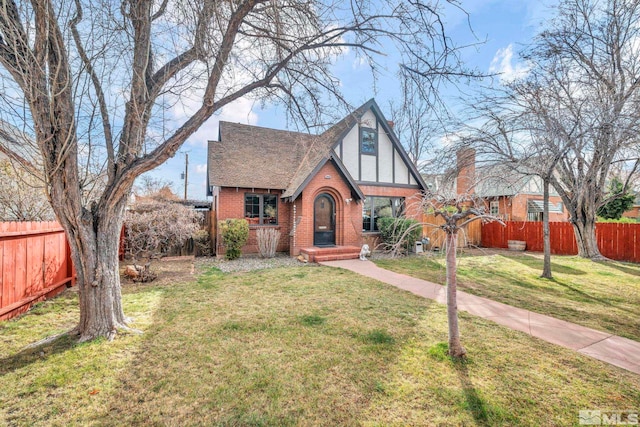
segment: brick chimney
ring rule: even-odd
[[[476,151],[472,148],[461,148],[456,153],[457,162],[456,166],[457,172],[456,190],[457,194],[469,194],[474,192],[475,180],[476,180],[475,167],[475,159]]]

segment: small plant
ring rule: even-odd
[[[212,250],[211,245],[210,236],[208,231],[204,229],[200,229],[195,232],[192,236],[194,244],[197,249],[197,254],[201,256],[212,256]]]
[[[243,219],[228,219],[219,222],[219,227],[221,232],[223,243],[226,249],[225,257],[229,260],[232,260],[240,257],[242,248],[247,242],[249,234],[249,225],[247,221]]]
[[[275,255],[277,247],[281,234],[279,230],[272,228],[262,228],[257,230],[256,234],[259,252],[263,258],[273,258]]]
[[[381,217],[383,218],[378,218],[377,223],[382,241],[387,248],[391,248],[400,246],[408,251],[414,243],[421,238],[422,230],[417,221],[413,219],[401,218]]]

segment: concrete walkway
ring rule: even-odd
[[[495,322],[515,330],[521,331],[551,343],[565,347],[640,375],[640,343],[635,341],[585,327],[497,302],[484,298],[458,291],[457,296],[458,308],[469,313]],[[343,268],[397,287],[423,297],[431,299],[446,305],[446,287],[434,283],[389,271],[378,267],[372,261],[350,260],[321,262],[322,265]]]

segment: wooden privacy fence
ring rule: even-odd
[[[443,219],[432,214],[425,214],[423,217],[423,223],[426,223],[423,227],[423,235],[430,239],[431,248],[443,248],[445,241],[445,232],[437,227],[444,223]],[[457,246],[460,247],[475,246],[479,246],[481,242],[481,220],[476,220],[466,225],[459,233]],[[434,224],[432,225],[425,225],[427,224]]]
[[[640,262],[640,224],[614,223],[596,223],[596,237],[600,251],[607,258],[623,261]],[[481,236],[482,246],[490,248],[508,248],[508,240],[517,240],[526,241],[526,250],[543,252],[542,222],[527,222],[507,221],[505,227],[496,222],[482,224]],[[561,255],[576,255],[578,250],[572,225],[567,222],[550,222],[550,231],[551,253]]]
[[[0,222],[0,320],[5,320],[27,311],[33,303],[58,294],[68,287],[73,285],[75,275],[66,238],[64,231],[57,222]]]

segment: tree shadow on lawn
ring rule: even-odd
[[[453,366],[457,372],[458,376],[464,395],[464,408],[471,413],[477,425],[482,426],[487,426],[491,425],[489,421],[490,413],[492,410],[491,405],[487,405],[478,393],[471,379],[470,379],[467,365],[469,361],[464,359],[460,360],[452,359]]]
[[[489,294],[479,293],[474,290],[481,286],[485,291],[491,291],[490,283],[492,277],[497,276],[515,287],[523,289],[523,292],[530,290],[543,293],[549,296],[556,296],[560,298],[567,298],[572,301],[603,304],[608,306],[617,307],[611,300],[603,299],[583,291],[566,282],[553,278],[544,280],[560,287],[555,289],[549,286],[543,287],[536,283],[529,281],[525,278],[519,278],[507,273],[503,273],[494,271],[490,271],[480,280],[473,281],[465,278],[459,280],[459,284],[462,290],[512,305],[511,300],[515,295],[506,298],[500,292],[496,294],[490,292]],[[528,293],[515,300],[529,301],[533,299],[545,304],[550,303],[542,298],[536,298],[533,293]],[[474,273],[480,277],[479,272]],[[563,287],[566,291],[559,289]]]
[[[544,261],[541,259],[535,256],[524,254],[520,255],[512,256],[507,257],[512,260],[525,265],[531,268],[538,269],[542,272]],[[586,275],[587,272],[577,269],[563,265],[557,263],[551,262],[552,273],[566,274],[571,275]]]
[[[618,270],[626,274],[636,276],[640,276],[640,265],[628,263],[628,264],[619,261],[610,260],[606,261],[593,261],[594,263],[613,268]]]
[[[577,288],[566,282],[559,280],[555,278],[549,279],[549,280],[558,285],[568,290],[572,294],[578,295],[582,298],[578,299],[574,299],[574,301],[579,301],[595,303],[599,303],[608,306],[613,307],[622,308],[616,304],[614,304],[611,300],[598,297],[585,292]]]
[[[50,337],[29,345],[13,355],[0,359],[0,377],[12,371],[23,368],[36,362],[44,360],[54,355],[63,353],[77,346],[78,336],[68,333],[64,333]]]

